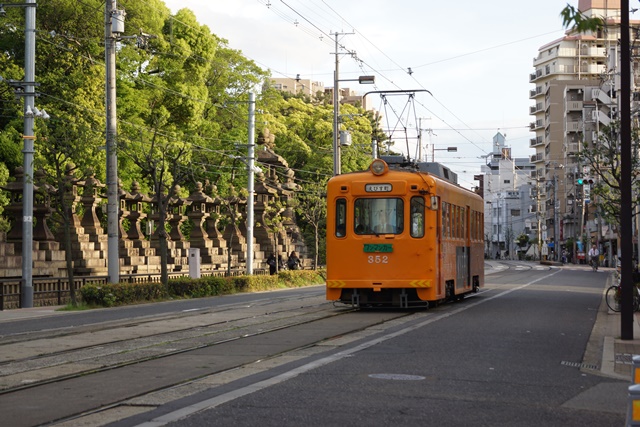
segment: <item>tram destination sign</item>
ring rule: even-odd
[[[393,252],[392,244],[364,244],[364,252],[367,253],[389,253]]]
[[[365,191],[368,192],[391,192],[393,188],[392,184],[386,184],[366,184],[365,187]]]

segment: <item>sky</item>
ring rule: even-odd
[[[238,50],[276,77],[296,77],[324,82],[325,87],[333,87],[336,54],[335,41],[338,33],[339,80],[357,79],[361,75],[375,75],[376,85],[361,85],[353,81],[339,83],[340,87],[348,87],[360,94],[372,91],[416,91],[412,103],[406,94],[392,95],[386,107],[379,94],[367,94],[369,105],[385,114],[385,127],[393,130],[397,150],[405,152],[408,141],[410,156],[415,158],[418,131],[422,128],[423,154],[444,164],[457,173],[460,185],[470,188],[478,184],[472,180],[485,162],[484,156],[492,151],[492,140],[498,131],[503,133],[514,157],[525,157],[535,153],[529,146],[531,121],[529,91],[535,88],[528,76],[534,71],[533,62],[540,47],[565,35],[559,12],[568,4],[577,6],[578,0],[538,0],[531,2],[508,0],[464,0],[450,1],[416,0],[164,0],[173,14],[182,8],[192,9],[199,23],[208,26],[212,33],[228,41],[229,48]],[[457,152],[446,152],[447,147],[457,147]]]

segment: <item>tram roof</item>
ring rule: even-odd
[[[457,174],[447,167],[440,163],[436,162],[417,162],[408,160],[403,156],[394,156],[389,155],[385,156],[379,156],[380,159],[385,161],[388,165],[390,170],[409,171],[414,171],[425,172],[457,185],[458,183],[458,179]]]

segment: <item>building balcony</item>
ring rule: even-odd
[[[567,101],[566,104],[566,111],[581,111],[583,108],[583,101]]]
[[[605,48],[593,47],[588,47],[584,48],[584,47],[579,49],[578,53],[579,57],[605,58],[606,56],[606,50]]]
[[[542,70],[536,70],[535,72],[530,74],[530,82],[532,82],[536,80],[538,78],[542,77]]]
[[[543,95],[543,90],[541,86],[537,86],[536,89],[532,90],[530,90],[530,98],[534,98],[538,96]]]
[[[530,147],[534,147],[539,146],[544,144],[544,139],[542,136],[538,136],[538,137],[530,139]]]
[[[534,122],[531,122],[530,125],[530,130],[536,130],[544,127],[544,120],[540,119],[539,119]]]
[[[580,121],[567,121],[566,124],[566,132],[581,132],[582,130],[582,122]]]
[[[536,103],[536,105],[530,107],[530,114],[535,114],[535,113],[544,111],[544,104],[542,103]]]
[[[602,64],[582,64],[577,68],[579,68],[578,73],[581,74],[585,74],[600,75],[606,73],[607,69],[606,65]]]
[[[544,161],[544,154],[542,153],[538,153],[534,155],[532,155],[530,159],[531,163],[536,163]]]
[[[569,143],[565,145],[565,150],[567,155],[570,156],[575,156],[579,155],[579,143]]]

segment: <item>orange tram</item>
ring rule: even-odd
[[[326,299],[360,307],[386,306],[403,308],[435,305],[448,300],[458,300],[484,286],[484,259],[483,249],[484,203],[480,196],[456,184],[457,176],[448,169],[437,163],[410,163],[400,156],[384,156],[373,161],[367,171],[339,175],[329,179],[327,193],[327,266]]]

